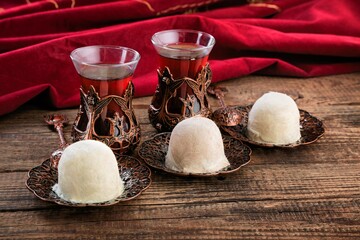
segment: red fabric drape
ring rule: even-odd
[[[136,96],[152,95],[157,83],[155,51],[150,42],[151,36],[158,31],[177,28],[201,30],[212,34],[216,40],[215,46],[210,55],[210,64],[213,71],[213,82],[221,81],[254,73],[258,74],[301,77],[308,77],[360,71],[360,6],[357,0],[330,1],[326,0],[275,0],[257,4],[249,4],[245,1],[217,0],[182,0],[178,1],[158,0],[105,0],[47,0],[37,1],[15,0],[10,3],[0,3],[0,115],[10,112],[41,93],[48,92],[44,96],[56,107],[61,108],[79,105],[79,81],[69,56],[70,52],[75,48],[87,45],[120,45],[136,49],[142,55],[133,80]]]

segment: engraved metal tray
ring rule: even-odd
[[[305,110],[299,109],[300,115],[300,128],[301,138],[297,142],[289,144],[280,144],[264,143],[256,142],[248,138],[246,132],[247,130],[248,116],[251,109],[252,105],[247,106],[237,106],[231,107],[237,110],[242,117],[241,123],[235,126],[219,126],[222,131],[235,138],[242,141],[255,145],[263,147],[280,147],[287,148],[296,147],[302,145],[310,144],[318,140],[325,133],[324,124],[320,120],[313,116]]]
[[[119,156],[117,159],[120,176],[124,183],[125,187],[123,194],[112,200],[99,203],[76,203],[64,200],[57,195],[52,189],[58,178],[56,170],[50,167],[50,159],[45,160],[42,164],[32,169],[28,172],[28,178],[26,182],[26,187],[36,195],[39,199],[46,201],[53,202],[57,204],[73,207],[80,207],[93,206],[97,207],[113,205],[123,201],[127,201],[137,197],[146,189],[151,185],[151,172],[149,168],[134,157],[126,156]]]
[[[170,169],[165,166],[165,157],[167,153],[171,134],[170,132],[166,132],[155,135],[153,138],[143,142],[140,146],[139,150],[139,154],[140,158],[144,160],[146,164],[156,169],[161,170],[168,173],[180,176],[184,176],[205,177],[213,176],[222,175],[234,172],[238,170],[243,166],[250,162],[251,149],[240,141],[236,139],[229,136],[223,136],[223,139],[225,154],[228,159],[231,165],[219,171],[210,173],[186,173],[177,171]]]

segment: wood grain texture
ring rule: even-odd
[[[43,115],[55,112],[67,114],[72,123],[78,109],[51,110],[29,104],[10,114],[0,117],[0,239],[287,239],[360,239],[360,73],[305,79],[253,76],[219,83],[230,91],[225,95],[225,100],[228,105],[249,105],[267,91],[277,91],[286,93],[295,99],[299,107],[311,113],[325,122],[326,133],[320,140],[313,144],[292,149],[250,147],[253,151],[251,162],[239,171],[224,177],[198,178],[185,178],[154,171],[152,175],[153,184],[142,195],[134,200],[103,208],[68,208],[39,200],[24,186],[28,170],[44,161],[57,146],[59,141],[56,132],[46,126],[42,119]],[[134,99],[135,111],[142,130],[142,142],[157,133],[148,122],[147,110],[151,97]],[[65,137],[70,141],[71,124],[65,128]],[[214,109],[220,105],[215,99],[210,99]]]

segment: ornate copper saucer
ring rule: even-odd
[[[301,128],[300,130],[301,134],[301,138],[297,142],[289,144],[276,144],[255,142],[248,138],[246,133],[247,129],[248,117],[249,112],[251,109],[252,105],[247,106],[236,106],[232,107],[242,115],[242,119],[241,123],[235,126],[219,126],[222,131],[239,140],[255,145],[263,147],[280,147],[287,148],[296,147],[302,145],[310,144],[318,140],[325,132],[324,126],[322,122],[318,119],[306,111],[299,109],[300,115],[300,122]]]
[[[216,172],[210,173],[187,173],[176,171],[170,169],[165,166],[165,157],[167,153],[171,134],[170,132],[166,132],[155,135],[153,138],[143,142],[140,146],[139,152],[139,156],[150,166],[154,168],[162,171],[180,176],[184,176],[205,177],[213,176],[222,175],[234,172],[238,170],[243,166],[250,162],[251,149],[240,141],[228,136],[223,136],[225,154],[229,161],[231,165],[226,168]]]
[[[141,194],[146,189],[151,185],[151,171],[147,166],[135,158],[128,156],[121,156],[117,158],[120,176],[125,185],[125,189],[122,195],[112,200],[104,202],[87,204],[70,202],[60,198],[56,193],[52,191],[52,188],[57,181],[57,171],[50,167],[50,159],[45,160],[42,164],[30,170],[28,174],[28,178],[25,185],[39,198],[45,201],[53,202],[57,204],[73,207],[78,207],[95,206],[97,207],[113,205],[123,201],[127,201],[135,198]]]

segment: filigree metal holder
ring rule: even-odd
[[[111,147],[115,154],[123,154],[132,151],[140,141],[140,128],[137,122],[132,106],[133,86],[130,81],[123,96],[112,95],[108,95],[102,98],[101,98],[92,85],[86,94],[81,87],[80,89],[81,101],[80,107],[73,126],[72,135],[73,141],[89,139],[99,140]],[[95,125],[96,121],[101,117],[102,111],[112,102],[119,106],[122,112],[114,112],[113,116],[107,116],[103,121],[107,123],[107,135],[100,135],[96,130]],[[85,130],[80,128],[85,125]]]
[[[169,68],[167,66],[162,73],[158,69],[158,83],[157,88],[153,97],[148,111],[151,124],[160,132],[172,131],[176,124],[184,119],[197,115],[208,117],[211,115],[211,111],[206,91],[212,80],[212,73],[208,63],[198,74],[196,79],[185,77],[178,79],[174,79]],[[183,84],[185,84],[192,89],[193,93],[187,94],[186,98],[179,97],[177,93]],[[177,98],[181,104],[179,112],[170,112],[169,109],[170,100],[176,98]],[[199,108],[200,109],[195,109],[195,105]]]

